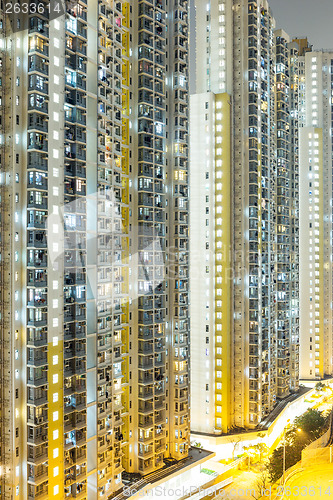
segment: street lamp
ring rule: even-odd
[[[285,469],[286,455],[286,449],[285,432],[287,427],[288,427],[290,420],[290,419],[287,420],[287,424],[284,428],[283,433],[283,486],[284,484]]]
[[[287,420],[287,424],[284,428],[283,435],[283,486],[284,484],[285,477],[286,459],[286,449],[285,432],[286,430],[289,426],[290,419]],[[297,428],[297,432],[302,432],[302,430],[301,428]]]

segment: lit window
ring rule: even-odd
[[[54,411],[56,412],[53,412],[53,421],[57,421],[59,417],[59,415],[58,411]]]

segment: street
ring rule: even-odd
[[[282,490],[281,495],[275,498],[282,498],[285,500],[291,500],[309,496],[314,500],[333,498],[333,464],[320,464],[320,465],[308,467],[302,472],[296,474],[288,481],[287,481],[285,493],[282,497]]]
[[[258,473],[251,470],[249,471],[237,471],[233,476],[234,479],[232,483],[225,488],[224,487],[223,493],[214,497],[218,500],[234,499],[235,500],[254,500],[254,498],[258,498],[259,495],[256,495],[256,484],[258,480]],[[213,498],[211,497],[207,497],[207,500]]]

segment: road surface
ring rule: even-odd
[[[287,481],[284,494],[276,497],[277,499],[289,500],[300,499],[308,497],[312,500],[326,500],[333,499],[333,464],[321,464],[316,466],[306,468],[304,471],[298,473],[291,477],[289,481]]]

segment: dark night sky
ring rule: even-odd
[[[269,0],[276,22],[276,28],[282,28],[292,37],[303,36],[307,36],[309,41],[314,47],[314,49],[333,49],[333,0]],[[193,6],[194,0],[190,0],[191,6],[191,50],[190,93],[194,92],[195,87],[194,83],[195,75],[195,25],[194,10]]]
[[[276,27],[284,29],[291,37],[303,35],[307,36],[309,41],[314,47],[314,49],[333,49],[333,31],[332,27],[333,13],[333,0],[268,0],[276,20]]]

